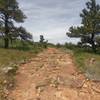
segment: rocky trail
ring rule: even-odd
[[[9,92],[9,100],[100,100],[100,83],[98,82],[93,82],[87,79],[86,78],[84,75],[77,71],[77,70],[73,62],[73,60],[72,55],[71,55],[60,50],[58,50],[54,48],[48,48],[48,49],[39,54],[30,61],[29,63],[21,65],[17,73],[16,77],[16,81],[15,88]]]

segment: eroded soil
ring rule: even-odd
[[[39,54],[30,61],[29,63],[21,65],[17,73],[16,78],[16,82],[15,87],[9,94],[9,100],[100,100],[100,83],[98,82],[93,82],[87,79],[86,79],[84,75],[77,71],[75,65],[74,66],[72,55],[66,53],[62,51],[58,50],[54,48],[48,48],[48,49]]]

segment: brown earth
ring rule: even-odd
[[[39,54],[28,63],[26,64],[21,65],[16,76],[16,83],[15,87],[9,94],[9,100],[100,100],[100,83],[98,82],[93,82],[85,78],[85,76],[77,71],[75,65],[74,66],[72,55],[66,53],[62,51],[58,50],[54,48],[48,48],[48,49]]]

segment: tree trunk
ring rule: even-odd
[[[9,32],[8,21],[8,16],[9,15],[5,14],[5,35],[4,42],[4,46],[5,48],[9,48],[9,35],[8,37]]]
[[[4,47],[7,48],[9,48],[9,39],[7,38],[4,39],[5,43],[4,41],[5,45]]]
[[[95,43],[96,42],[92,41],[92,48],[93,52],[96,52],[96,48]]]
[[[93,52],[96,52],[96,47],[94,39],[95,37],[94,33],[92,33],[91,40],[92,48]]]

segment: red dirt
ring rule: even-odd
[[[58,50],[54,48],[50,48],[46,50],[39,54],[34,58],[29,63],[21,65],[16,76],[16,84],[14,90],[11,91],[9,95],[9,100],[100,100],[100,92],[99,94],[100,89],[98,87],[100,86],[100,82],[96,88],[97,83],[92,82],[86,79],[84,75],[78,73],[75,66],[73,62],[72,56],[70,54],[66,54],[65,52]]]

